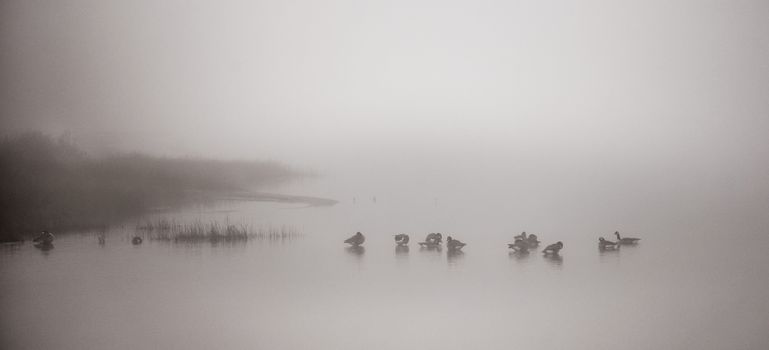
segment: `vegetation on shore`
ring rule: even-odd
[[[29,133],[0,139],[0,242],[17,240],[44,229],[52,230],[82,229],[103,226],[115,221],[143,214],[153,208],[177,206],[195,200],[213,199],[219,194],[249,190],[286,181],[298,174],[287,167],[275,162],[211,160],[207,159],[159,157],[133,153],[118,154],[104,157],[92,157],[65,138],[57,139],[41,133]]]
[[[301,235],[298,230],[290,226],[258,228],[243,224],[220,223],[216,221],[207,222],[197,221],[184,223],[166,219],[161,219],[154,221],[149,221],[139,224],[136,228],[137,232],[142,232],[149,238],[153,240],[168,241],[179,243],[224,242],[241,242],[250,239],[283,240],[295,238]]]

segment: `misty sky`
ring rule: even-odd
[[[621,164],[626,159],[665,164],[688,162],[735,167],[768,175],[769,146],[769,2],[765,1],[294,1],[59,1],[3,0],[0,5],[0,110],[5,131],[42,130],[53,133],[70,132],[85,143],[168,154],[277,159],[313,167],[361,157],[394,162],[400,159],[458,161],[462,159],[545,159],[557,162]]]

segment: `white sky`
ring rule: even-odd
[[[7,0],[0,2],[0,108],[5,130],[40,129],[55,133],[66,132],[115,147],[144,150],[164,154],[186,154],[232,158],[270,158],[313,167],[363,157],[384,161],[438,159],[448,160],[509,157],[597,162],[630,158],[666,163],[682,159],[734,166],[739,162],[766,173],[769,156],[769,1],[284,1],[51,1]]]

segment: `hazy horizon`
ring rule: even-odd
[[[543,200],[586,197],[591,194],[613,198],[652,197],[657,201],[714,206],[738,204],[758,213],[766,209],[769,188],[769,29],[769,3],[762,1],[652,1],[648,2],[586,1],[551,4],[536,2],[395,1],[380,2],[324,1],[205,2],[201,1],[108,3],[88,1],[4,1],[0,7],[0,110],[3,133],[39,130],[56,135],[66,132],[91,152],[137,151],[160,155],[273,160],[325,175],[350,187],[328,195],[345,196],[356,187],[378,192],[420,189],[437,194],[451,190]]]

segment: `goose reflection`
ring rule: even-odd
[[[547,254],[543,255],[546,261],[556,266],[561,266],[563,262],[563,258],[560,254],[556,253],[552,253],[554,254]]]
[[[600,262],[605,263],[615,263],[619,261],[621,256],[620,251],[617,247],[611,246],[599,246],[598,249],[599,254],[598,258]]]
[[[34,244],[34,247],[38,249],[45,255],[47,255],[50,250],[54,249],[54,247],[53,243],[47,242],[49,243],[40,243]]]
[[[599,245],[598,248],[599,253],[601,256],[608,255],[615,255],[619,253],[620,249],[618,249],[618,246],[614,246],[610,245],[609,246],[603,245]]]
[[[365,253],[365,248],[362,246],[359,245],[355,246],[350,246],[345,248],[346,252],[351,255],[360,257],[361,256]]]
[[[447,252],[447,260],[450,264],[454,264],[460,261],[461,261],[464,256],[464,252],[462,250],[456,249],[449,249]]]
[[[508,252],[509,258],[514,259],[520,261],[526,259],[530,254],[531,253],[527,250],[516,250]]]
[[[424,244],[424,245],[420,243],[420,247],[419,250],[421,251],[434,252],[441,252],[442,250],[442,246],[438,244]]]
[[[409,246],[405,245],[396,245],[395,250],[395,255],[398,257],[403,257],[408,255],[409,253]]]

